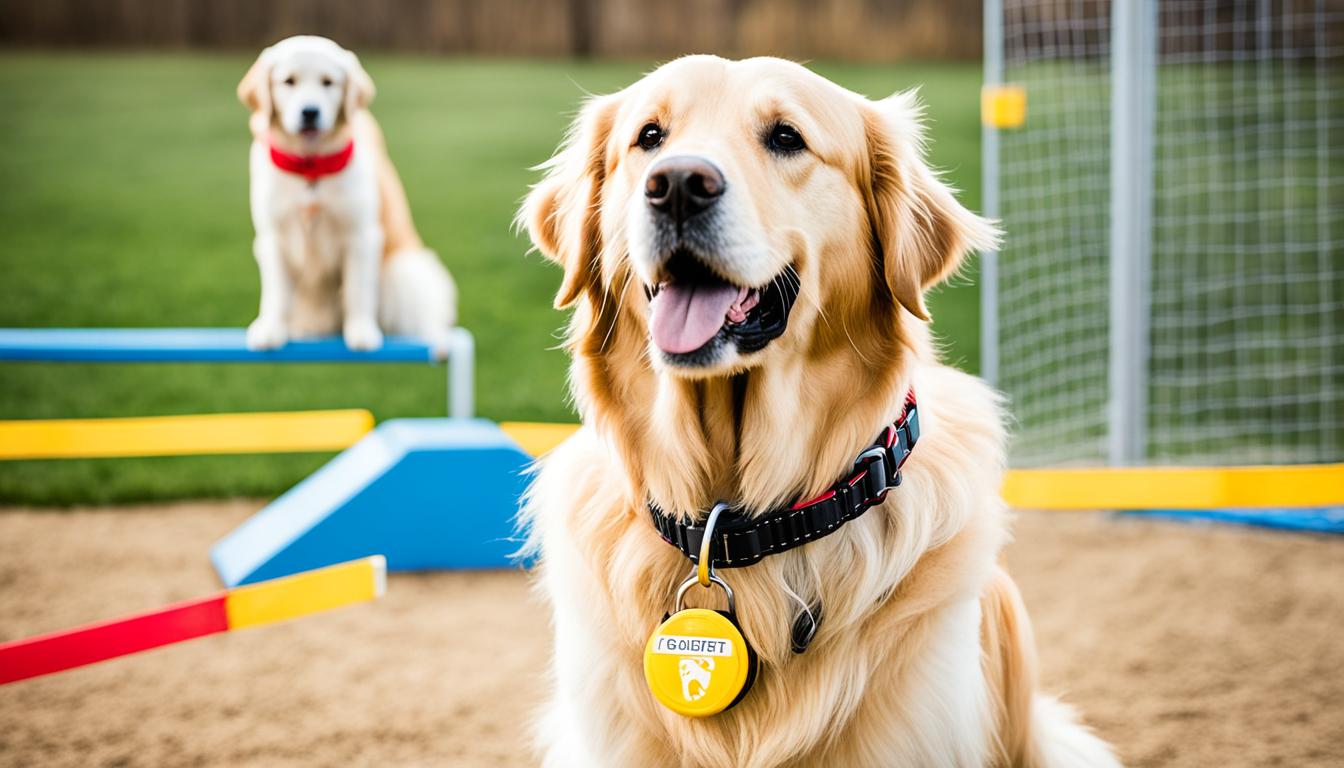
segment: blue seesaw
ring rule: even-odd
[[[474,343],[469,331],[454,328],[449,361],[449,419],[398,419],[382,424],[262,510],[214,546],[210,556],[223,582],[230,587],[282,576],[374,554],[385,554],[389,570],[414,570],[512,567],[514,521],[531,457],[492,422],[473,418]],[[416,339],[389,337],[377,352],[352,352],[337,338],[293,342],[275,351],[255,352],[247,350],[242,329],[0,329],[0,361],[115,363],[201,362],[305,363],[310,362],[354,362],[369,363],[436,362],[430,349]]]

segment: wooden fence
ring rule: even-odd
[[[0,45],[49,47],[188,48],[253,49],[295,33],[325,34],[354,49],[503,56],[665,58],[684,53],[711,52],[734,56],[773,54],[793,58],[880,61],[903,59],[978,59],[981,51],[981,0],[0,0]]]

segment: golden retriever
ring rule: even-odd
[[[1004,461],[1003,417],[995,394],[981,381],[937,362],[922,293],[955,271],[966,253],[995,246],[996,228],[961,206],[923,160],[920,109],[908,93],[872,102],[786,60],[691,56],[665,65],[623,91],[590,99],[518,215],[539,251],[565,270],[556,305],[574,308],[568,334],[573,395],[585,424],[573,437],[543,458],[522,516],[539,562],[539,586],[554,612],[554,690],[537,727],[547,766],[1115,766],[1110,748],[1075,722],[1068,708],[1035,690],[1032,632],[1015,586],[996,561],[1008,537],[1008,515],[998,493]],[[647,503],[684,520],[700,519],[718,499],[750,512],[774,510],[822,492],[851,470],[856,456],[901,413],[910,390],[916,391],[923,434],[886,501],[827,536],[745,567],[719,570],[736,592],[737,615],[762,664],[754,687],[738,705],[712,717],[686,718],[658,705],[642,677],[642,650],[690,568],[687,558],[655,532]],[[802,654],[791,649],[793,626],[803,612],[820,615],[820,629]]]
[[[247,344],[255,350],[283,346],[288,339],[341,332],[351,350],[372,350],[381,346],[384,332],[420,336],[441,357],[448,352],[448,332],[456,317],[456,289],[449,274],[435,254],[426,249],[414,227],[407,198],[386,151],[381,130],[367,108],[374,94],[373,83],[353,53],[322,37],[296,35],[265,49],[238,85],[238,97],[251,111],[251,209],[255,230],[254,253],[262,277],[260,311],[247,332]]]

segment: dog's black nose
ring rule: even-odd
[[[319,108],[310,106],[302,109],[301,114],[302,124],[306,127],[316,127],[320,113]]]
[[[714,164],[705,159],[692,156],[675,156],[662,159],[651,169],[646,182],[645,193],[648,203],[656,210],[672,217],[678,224],[711,207],[726,190],[726,182],[722,173]]]

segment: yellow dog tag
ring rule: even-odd
[[[675,612],[656,628],[645,647],[644,673],[651,692],[660,703],[682,716],[705,717],[719,713],[735,704],[746,694],[755,678],[757,657],[733,618],[730,593],[730,611],[722,612],[701,608],[680,609],[685,588],[696,581],[694,575],[678,592]],[[712,580],[728,589],[718,578]]]

